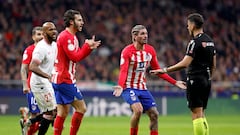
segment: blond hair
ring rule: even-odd
[[[132,36],[132,40],[134,43],[135,39],[134,41],[134,36],[136,36],[139,32],[140,30],[145,29],[146,29],[146,27],[142,25],[136,25],[132,28],[131,32]]]

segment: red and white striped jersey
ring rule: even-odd
[[[53,82],[58,84],[63,83],[71,84],[76,82],[75,74],[76,70],[76,62],[80,61],[90,54],[92,50],[87,43],[84,43],[82,47],[79,47],[79,43],[77,37],[66,30],[63,30],[59,35],[57,41],[58,52],[57,53],[57,58],[55,62],[55,73],[53,73]]]
[[[146,77],[145,77],[148,66],[150,65],[152,69],[160,69],[157,58],[155,49],[150,45],[149,44],[145,44],[143,48],[145,49],[141,50],[137,50],[132,43],[123,49],[121,54],[120,65],[120,69],[118,85],[119,85],[124,88],[122,89],[128,88],[132,88],[136,89],[145,90],[147,89],[146,84]],[[171,83],[171,84],[175,84],[177,82],[167,74],[159,74],[158,76],[163,79]]]

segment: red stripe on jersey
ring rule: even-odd
[[[131,88],[134,88],[134,84],[133,86],[134,82],[134,81],[136,73],[137,64],[138,64],[137,60],[137,56],[133,54],[132,57],[134,58],[134,62],[133,67],[131,72],[132,72],[130,84]]]
[[[143,83],[142,83],[142,86],[140,86],[141,84],[142,75],[143,73],[140,73],[138,77],[138,83],[137,84],[139,85],[137,87],[139,89],[145,88],[143,87]],[[143,56],[144,56],[143,52],[141,51],[139,53],[140,53],[140,60],[142,63],[144,60],[143,60]],[[140,88],[141,87],[141,88]]]
[[[73,72],[72,77],[73,83],[75,83],[76,79],[75,75],[76,71],[76,63],[73,63],[72,70],[72,74]]]
[[[144,73],[143,82],[144,82],[144,85],[143,85],[144,86],[144,89],[147,89],[147,87],[146,87],[146,77]],[[148,61],[146,62],[146,66],[149,65],[150,62]],[[146,70],[146,69],[145,70]],[[146,71],[145,71],[146,72]]]

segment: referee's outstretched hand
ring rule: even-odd
[[[164,69],[157,69],[155,70],[151,70],[148,72],[155,75],[159,74],[162,74],[167,73],[162,70]]]
[[[186,84],[186,82],[182,81],[177,81],[175,85],[181,89],[187,90],[185,89],[187,89]]]

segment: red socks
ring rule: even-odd
[[[130,135],[137,135],[138,133],[138,127],[136,128],[130,128]]]
[[[59,116],[56,116],[54,123],[54,135],[61,135],[62,133],[63,128],[63,124],[65,120],[65,119]]]
[[[158,135],[158,131],[150,131],[150,135]]]
[[[73,113],[71,124],[70,135],[76,135],[81,123],[83,116],[83,114],[78,112],[74,112],[74,115]],[[58,115],[55,119],[54,126],[54,135],[61,135],[62,133],[63,128],[63,124],[65,120],[65,119],[59,116]]]
[[[138,128],[130,128],[130,135],[138,135]],[[150,135],[158,135],[158,131],[150,131]]]
[[[70,135],[76,135],[79,128],[84,115],[84,114],[78,112],[74,112],[74,114],[73,114],[71,122]]]
[[[32,135],[37,132],[37,131],[39,128],[39,122],[37,122],[33,124],[29,127],[28,131],[28,135]]]

